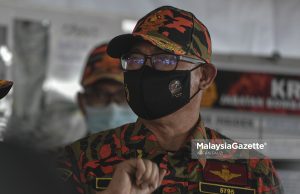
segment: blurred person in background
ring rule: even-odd
[[[78,93],[77,99],[80,108],[85,117],[88,133],[93,133],[113,128],[121,125],[127,122],[132,122],[136,121],[137,117],[131,110],[126,101],[123,83],[123,73],[121,67],[120,60],[112,58],[106,54],[107,44],[101,44],[92,50],[87,60],[82,77],[81,84],[83,88],[83,92]]]
[[[121,67],[120,60],[112,58],[106,54],[107,44],[101,44],[92,50],[87,60],[82,77],[81,84],[83,88],[83,92],[78,93],[78,103],[80,108],[86,119],[87,130],[90,134],[101,131],[114,128],[128,122],[135,122],[137,118],[128,105],[126,101],[123,83],[123,73]]]
[[[163,6],[152,11],[138,21],[132,33],[118,36],[110,41],[107,51],[110,56],[121,59],[122,67],[124,71],[124,85],[127,103],[140,118],[134,123],[126,124],[115,129],[90,135],[66,147],[65,154],[65,160],[61,168],[70,175],[64,181],[73,183],[79,194],[111,194],[150,194],[205,193],[248,194],[277,194],[282,193],[282,188],[272,161],[254,150],[238,150],[230,149],[228,153],[212,159],[203,155],[192,159],[192,140],[196,139],[215,144],[233,143],[235,142],[214,130],[204,126],[199,111],[203,92],[211,85],[217,73],[215,66],[210,62],[212,53],[210,36],[207,27],[191,13],[171,6]]]
[[[5,194],[73,194],[74,192],[73,188],[68,186],[67,184],[61,184],[61,182],[56,171],[54,158],[50,157],[50,155],[45,154],[14,141],[6,141],[4,142],[0,142],[0,194]],[[0,99],[4,97],[8,93],[12,86],[13,82],[4,80],[0,80]]]
[[[76,193],[74,188],[65,183],[63,185],[60,180],[64,177],[59,177],[60,174],[57,173],[57,169],[55,167],[55,158],[49,154],[43,153],[25,145],[17,142],[6,141],[4,142],[0,142],[0,194],[72,194]]]

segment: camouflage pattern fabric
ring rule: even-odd
[[[205,25],[196,18],[192,13],[170,6],[163,6],[154,10],[139,20],[132,33],[132,34],[121,35],[115,38],[109,43],[108,50],[108,54],[113,57],[119,57],[129,51],[130,47],[134,42],[134,37],[139,37],[150,42],[154,45],[167,52],[179,55],[189,55],[200,58],[208,62],[210,62],[212,50],[211,45],[211,39],[208,30]]]
[[[106,43],[98,46],[93,49],[89,55],[83,73],[81,83],[82,86],[85,87],[89,86],[102,79],[110,79],[123,83],[123,72],[121,68],[120,59],[116,59],[109,56],[106,51],[107,49],[107,45]]]
[[[167,173],[160,187],[153,193],[174,194],[218,193],[243,194],[251,193],[260,194],[276,194],[283,193],[280,183],[271,160],[267,159],[238,159],[240,160],[226,159],[215,160],[209,159],[191,159],[191,139],[225,139],[227,138],[211,129],[206,128],[201,121],[196,125],[186,143],[181,149],[175,152],[169,152],[165,151],[160,147],[154,134],[142,124],[139,118],[136,123],[127,124],[115,129],[98,133],[82,139],[66,147],[65,153],[63,159],[60,164],[60,170],[63,180],[70,182],[75,186],[79,194],[88,194],[105,189],[108,185],[113,173],[113,166],[121,162],[130,158],[141,158],[148,159],[158,164],[160,168],[166,169]]]

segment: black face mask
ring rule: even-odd
[[[190,99],[190,89],[191,71],[201,66],[198,66],[191,70],[158,71],[150,67],[145,65],[144,67],[138,70],[124,72],[124,84],[126,96],[127,101],[132,110],[140,117],[145,119],[150,120],[156,119],[170,114],[175,112],[187,104],[200,90],[200,88]]]

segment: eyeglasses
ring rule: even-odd
[[[190,57],[186,56],[182,56],[170,54],[162,54],[146,55],[139,53],[130,53],[123,55],[121,58],[121,62],[123,70],[129,71],[132,70],[138,70],[142,68],[145,64],[148,58],[150,59],[150,63],[153,68],[160,71],[171,71],[176,69],[178,64],[178,61],[183,61],[190,62],[196,64],[203,64],[207,63],[203,60]]]

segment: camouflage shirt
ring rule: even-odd
[[[185,193],[211,193],[244,194],[253,193],[258,194],[283,193],[280,183],[271,160],[267,159],[222,159],[218,160],[214,159],[191,159],[191,139],[222,139],[227,138],[212,129],[206,128],[201,121],[191,130],[191,134],[184,145],[177,152],[169,152],[164,150],[160,147],[154,134],[142,124],[138,119],[137,122],[124,125],[115,129],[94,134],[80,140],[65,148],[64,159],[60,163],[60,169],[65,181],[74,184],[78,193],[83,194],[88,194],[105,189],[108,185],[113,173],[113,166],[121,162],[130,158],[141,158],[148,159],[158,164],[160,168],[166,169],[167,173],[160,187],[154,193],[172,194]]]

